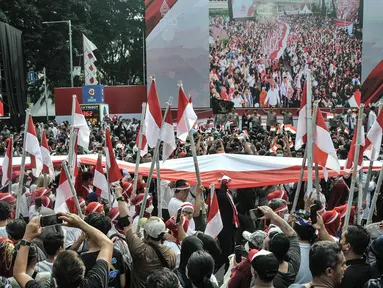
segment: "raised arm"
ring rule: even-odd
[[[279,227],[282,231],[287,237],[291,237],[295,235],[295,232],[291,226],[282,218],[273,211],[270,207],[266,206],[260,206],[258,209],[262,211],[264,214],[266,219],[270,219],[272,224],[274,224]]]

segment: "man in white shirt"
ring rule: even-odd
[[[172,181],[165,180],[161,180],[160,184],[161,194],[160,209],[162,209],[162,216],[165,222],[170,218],[170,215],[168,209],[168,204],[174,195],[174,183],[170,182]]]
[[[376,119],[375,106],[371,106],[370,111],[368,117],[368,130],[370,130],[370,129],[374,123]]]
[[[280,102],[279,93],[278,88],[274,87],[274,85],[273,84],[267,93],[267,95],[264,103],[266,106],[267,102],[270,106],[274,107],[277,106]]]

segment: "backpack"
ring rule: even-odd
[[[122,242],[123,244],[118,246],[121,249],[118,249],[122,255],[126,272],[127,273],[131,271],[132,269],[132,258],[128,247],[127,246],[125,238],[119,234],[118,235],[117,233],[110,236],[110,240],[112,241],[115,246],[117,242]]]

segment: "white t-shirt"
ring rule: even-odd
[[[299,270],[295,280],[294,284],[302,284],[309,283],[312,279],[311,270],[310,272],[309,265],[309,253],[311,245],[308,243],[299,243],[300,248],[300,252],[301,258]]]
[[[161,180],[160,184],[161,194],[161,208],[164,209],[168,209],[168,204],[171,199],[174,195],[174,191],[168,186],[170,182],[171,181],[165,180]]]
[[[8,235],[6,231],[6,227],[4,226],[5,227],[0,227],[0,236],[5,237],[3,238],[8,238]]]
[[[62,226],[62,228],[64,236],[64,247],[65,249],[71,246],[80,236],[82,232],[82,230],[77,228],[71,227]],[[82,244],[79,249],[80,250],[82,246]]]
[[[172,197],[169,202],[168,205],[168,209],[170,217],[171,216],[176,216],[177,214],[178,209],[182,206],[183,202],[180,200],[174,197]]]

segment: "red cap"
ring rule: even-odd
[[[136,195],[132,200],[132,202],[131,200],[132,205],[138,206],[142,204],[144,199],[144,193],[143,193]],[[152,203],[152,196],[148,196],[146,204],[146,208],[148,208]]]
[[[267,195],[267,200],[270,201],[273,199],[282,199],[286,201],[288,200],[287,197],[287,193],[282,190],[277,190],[272,192]]]
[[[98,202],[92,202],[90,203],[89,203],[86,209],[85,214],[88,215],[92,213],[101,213],[101,212],[103,209],[104,205]]]
[[[9,204],[14,204],[14,203],[16,200],[17,199],[10,194],[8,193],[0,193],[0,201],[3,201],[8,203]]]
[[[335,222],[339,217],[340,219],[338,212],[334,210],[330,210],[325,212],[322,214],[323,221],[325,225],[328,225]]]
[[[118,207],[114,207],[110,210],[109,215],[109,217],[114,225],[115,224],[118,222],[119,215],[120,217],[119,209]]]

